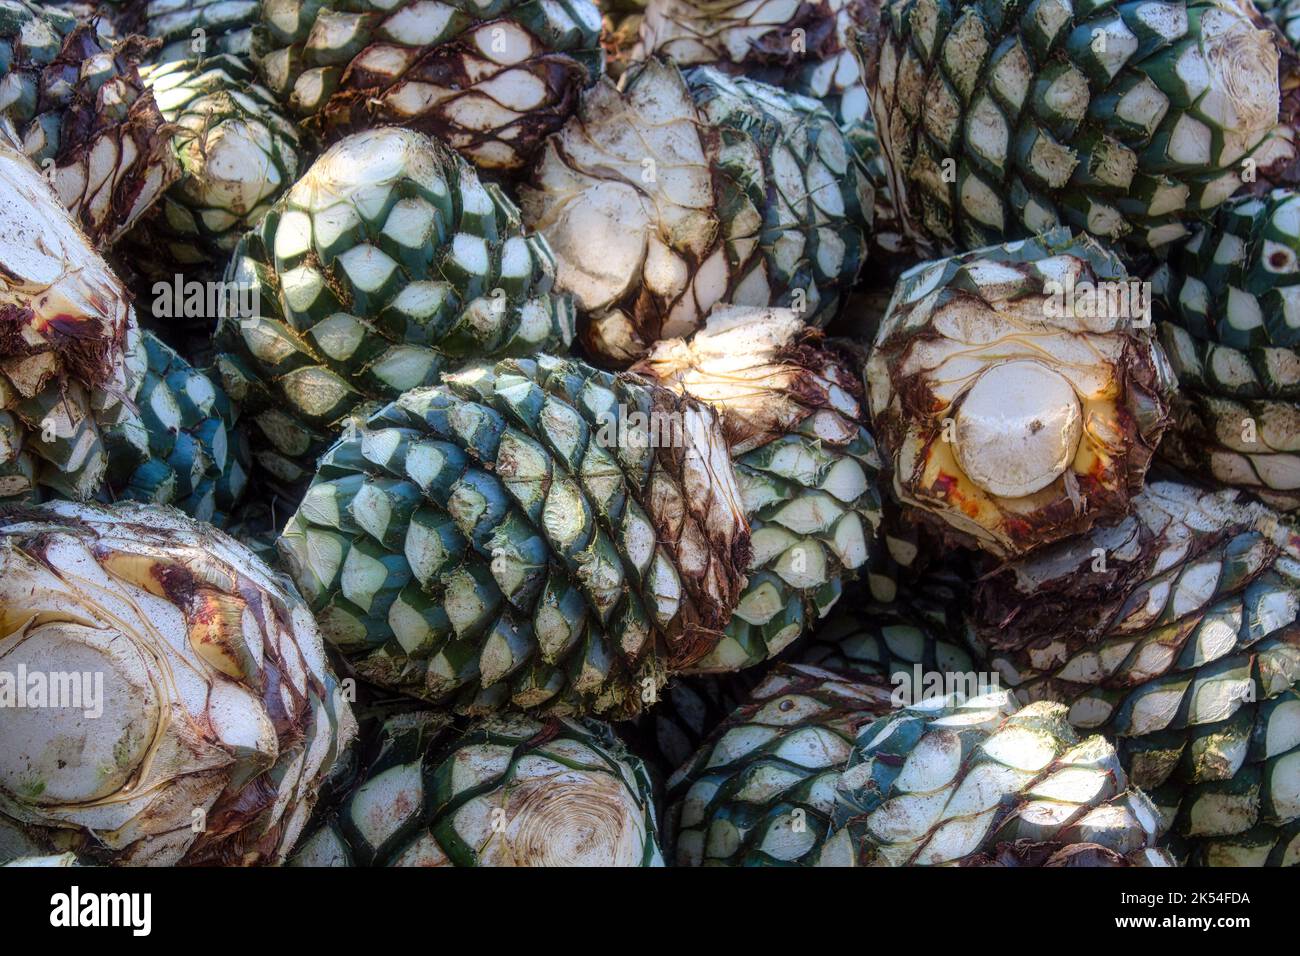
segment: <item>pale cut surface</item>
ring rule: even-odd
[[[894,488],[902,502],[958,539],[1001,556],[1020,554],[1127,512],[1167,423],[1173,370],[1150,330],[1149,303],[1119,261],[1092,240],[1059,229],[1038,238],[996,246],[915,267],[902,277],[881,323],[866,369],[871,414],[893,465]]]
[[[11,509],[0,521],[0,654],[7,671],[48,675],[63,704],[18,708],[0,763],[0,857],[69,845],[95,860],[127,865],[238,864],[281,863],[304,826],[323,778],[356,730],[349,707],[337,691],[315,623],[299,597],[241,544],[170,509],[133,505],[104,508],[60,502],[40,509]],[[198,831],[191,827],[196,809],[209,824]]]
[[[1079,399],[1068,381],[1039,362],[1015,361],[987,368],[965,394],[956,416],[956,447],[959,463],[973,482],[991,494],[1010,498],[1021,497],[1037,492],[1057,479],[1074,460],[1082,433],[1082,417]]]

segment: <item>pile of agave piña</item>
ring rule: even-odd
[[[669,0],[527,3],[152,0],[138,4],[0,0],[0,788],[0,865],[585,866],[1129,866],[1300,865],[1300,305],[1300,233],[1290,5],[1207,0],[1122,4]]]

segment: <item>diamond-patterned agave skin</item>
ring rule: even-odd
[[[944,254],[1065,226],[1140,246],[1159,246],[1188,234],[1188,221],[1209,212],[1237,190],[1254,151],[1266,142],[1279,117],[1278,52],[1270,33],[1252,25],[1250,11],[1234,0],[1157,3],[1117,3],[1112,0],[954,3],[949,0],[885,0],[878,22],[867,21],[855,39],[893,181],[893,195],[909,233]]]
[[[873,267],[882,267],[888,276],[895,276],[915,264],[922,258],[914,238],[908,234],[894,201],[888,162],[882,150],[875,120],[868,109],[862,117],[846,129],[846,136],[853,149],[862,158],[868,179],[874,192],[870,254]],[[858,315],[851,304],[849,314]],[[887,289],[883,294],[887,302],[888,294]]]
[[[244,436],[234,428],[237,414],[228,397],[211,377],[196,369],[150,332],[131,339],[126,357],[130,402],[115,402],[98,416],[108,458],[104,494],[110,499],[172,505],[198,519],[221,527],[244,494],[250,460]]]
[[[302,120],[329,141],[347,133],[390,123],[418,130],[449,144],[480,168],[503,172],[523,171],[542,139],[569,119],[583,90],[603,73],[600,12],[590,0],[565,0],[545,4],[522,0],[398,0],[263,0],[261,23],[254,32],[254,52],[266,85]]]
[[[685,76],[701,117],[721,137],[717,161],[723,174],[717,203],[729,256],[743,262],[745,247],[755,240],[764,257],[764,268],[743,269],[733,278],[724,301],[736,305],[795,305],[809,322],[823,327],[838,313],[866,258],[875,196],[859,158],[820,101],[741,77],[732,78],[706,66],[690,70]],[[749,286],[765,271],[769,290],[764,301],[750,300]],[[762,224],[748,220],[757,212]],[[764,182],[757,184],[761,168]]]
[[[844,579],[868,565],[881,509],[877,477],[882,465],[874,440],[863,424],[861,381],[847,355],[830,347],[791,310],[718,307],[691,340],[663,340],[633,369],[714,407],[720,413],[752,534],[753,556],[747,572],[749,581],[722,640],[692,668],[704,672],[728,672],[758,663],[782,651],[839,599]]]
[[[674,674],[658,695],[658,699],[633,722],[621,724],[618,729],[621,737],[658,773],[657,779],[664,780],[689,760],[704,741],[735,709],[745,703],[751,691],[762,679],[761,668],[748,668],[738,672],[723,674]]]
[[[0,498],[11,503],[34,504],[53,498],[169,504],[200,520],[220,526],[244,494],[250,461],[245,442],[234,428],[236,413],[228,398],[210,377],[197,370],[151,333],[141,333],[133,318],[128,326],[126,346],[112,384],[104,389],[86,389],[81,383],[52,380],[30,399],[19,399],[0,424],[0,435],[18,451],[6,465]]]
[[[37,484],[66,486],[71,497],[88,498],[99,489],[107,462],[103,439],[95,422],[92,399],[126,395],[125,353],[129,327],[134,321],[127,292],[86,239],[32,163],[0,136],[0,241],[0,500],[28,498]]]
[[[824,325],[837,313],[865,258],[873,197],[864,171],[832,118],[817,101],[703,66],[682,73],[672,64],[654,59],[630,67],[618,87],[604,79],[584,94],[576,116],[543,144],[530,184],[519,190],[525,221],[547,239],[556,255],[559,284],[573,294],[585,319],[581,334],[589,355],[603,363],[622,366],[641,358],[656,340],[688,336],[699,327],[715,304],[794,307],[813,324]]]
[[[1276,190],[1264,197],[1245,197],[1221,206],[1211,227],[1201,228],[1153,274],[1161,338],[1183,391],[1175,403],[1174,424],[1160,446],[1161,455],[1187,471],[1247,490],[1277,509],[1300,509],[1300,196],[1289,190]]]
[[[861,592],[875,602],[888,604],[896,600],[902,588],[930,569],[931,558],[942,554],[946,558],[954,556],[928,524],[913,519],[913,510],[900,505],[893,496],[881,491],[881,521],[875,546],[871,548],[867,565],[857,573],[862,583]]]
[[[192,274],[219,271],[229,258],[242,234],[260,221],[274,202],[297,178],[301,159],[298,129],[279,112],[279,105],[269,92],[255,83],[255,70],[234,55],[220,55],[197,64],[164,60],[141,71],[165,119],[174,125],[172,143],[182,174],[134,234],[133,265],[150,278],[170,278],[177,272]]]
[[[102,862],[132,865],[279,863],[306,825],[321,782],[356,730],[353,718],[329,670],[318,630],[306,606],[287,583],[230,538],[171,509],[131,504],[109,508],[60,502],[36,508],[0,509],[0,662],[8,673],[95,675],[102,710],[92,721],[75,707],[14,707],[5,716],[5,746],[0,752],[0,858],[70,849]],[[203,828],[195,828],[195,811],[202,811]],[[69,750],[70,735],[81,743]]]
[[[1142,480],[1168,418],[1167,396],[1173,385],[1168,361],[1152,335],[1145,293],[1114,257],[1086,237],[1074,240],[1065,229],[919,266],[900,279],[866,368],[872,419],[893,467],[893,486],[900,500],[967,541],[998,555],[1021,553],[1125,513]]]
[[[140,78],[137,66],[148,57],[149,45],[135,36],[116,43],[98,38],[92,25],[80,24],[67,13],[18,0],[0,1],[0,115],[12,122],[24,152],[46,172],[57,193],[96,248],[107,249],[137,221],[180,174],[168,147],[167,129],[153,99]]]
[[[1168,318],[1198,340],[1221,344],[1237,350],[1300,347],[1300,195],[1281,188],[1264,197],[1240,197],[1222,207],[1209,227],[1200,227],[1152,277],[1158,301],[1169,308]]]
[[[790,650],[796,660],[839,673],[890,678],[899,673],[906,675],[915,687],[918,669],[923,678],[928,675],[954,674],[975,675],[975,663],[965,644],[964,625],[960,611],[970,589],[962,578],[943,569],[922,575],[917,581],[901,585],[893,601],[861,600],[851,593],[813,633]]]
[[[1161,445],[1161,456],[1189,473],[1197,473],[1216,482],[1242,488],[1276,509],[1293,512],[1300,508],[1300,436],[1300,411],[1293,400],[1241,400],[1187,391],[1177,395],[1173,404],[1173,426]]]
[[[860,729],[891,710],[891,690],[884,681],[861,680],[802,664],[779,664],[753,691],[749,700],[712,733],[702,747],[668,781],[666,829],[672,842],[671,859],[679,866],[724,865],[818,865],[833,814],[838,780]]]
[[[905,238],[891,198],[888,165],[882,153],[859,64],[850,47],[850,34],[868,13],[867,0],[820,0],[815,4],[797,0],[656,0],[647,3],[633,60],[655,55],[671,59],[679,66],[712,65],[725,72],[736,73],[816,99],[824,105],[844,132],[847,142],[862,161],[874,194],[870,257],[874,264],[912,263],[917,259],[912,243]]]
[[[100,36],[110,39],[115,39],[135,31],[125,31],[118,29],[117,22],[120,11],[120,4],[115,0],[48,0],[40,5],[47,9],[57,10],[74,17],[77,21],[92,22]]]
[[[1247,503],[1237,491],[1206,492],[1185,484],[1154,481],[1135,501],[1135,512],[1119,523],[1057,545],[986,577],[976,590],[970,633],[1006,686],[1025,699],[1056,700],[1068,705],[1068,719],[1083,732],[1101,732],[1116,742],[1130,778],[1157,802],[1166,826],[1186,842],[1195,860],[1223,864],[1300,863],[1296,823],[1300,816],[1300,640],[1300,538],[1263,505]]]
[[[555,265],[544,240],[523,232],[515,206],[499,188],[481,183],[472,168],[448,149],[414,131],[385,128],[352,135],[324,153],[240,242],[224,277],[242,304],[255,299],[255,316],[226,315],[221,321],[217,341],[226,351],[216,361],[227,390],[248,418],[256,463],[274,480],[297,488],[311,478],[315,463],[348,415],[364,403],[388,401],[410,388],[437,384],[449,360],[533,354],[569,346],[575,325],[572,301],[552,291]]]
[[[708,407],[631,376],[616,377],[574,361],[546,358],[506,361],[449,376],[443,388],[413,390],[353,428],[323,457],[316,478],[279,541],[282,558],[321,621],[324,636],[371,682],[476,715],[511,706],[560,714],[599,713],[616,719],[635,716],[667,678],[710,652],[738,601],[748,560],[749,534],[722,432]]]
[[[279,567],[279,558],[276,543],[279,533],[277,524],[282,518],[282,514],[277,514],[273,501],[267,501],[253,495],[245,495],[234,511],[226,517],[223,528],[225,532],[247,547],[262,560],[273,567]]]
[[[476,721],[462,731],[450,726],[447,717],[425,712],[389,717],[338,808],[325,813],[320,827],[301,842],[289,864],[303,866],[452,866],[545,867],[549,866],[654,867],[663,865],[651,782],[642,761],[628,753],[605,723],[594,720],[507,715]]]
[[[1297,39],[1300,35],[1300,6],[1291,0],[1279,3],[1252,3],[1251,14],[1257,26],[1272,33],[1279,52],[1279,85],[1281,97],[1278,123],[1270,132],[1265,142],[1252,156],[1257,168],[1253,181],[1247,180],[1247,192],[1261,196],[1274,187],[1294,188],[1300,184],[1300,52],[1297,48]]]
[[[1009,695],[999,691],[972,698],[939,697],[906,706],[860,730],[840,779],[834,816],[835,829],[822,852],[822,865],[902,866],[909,865],[1018,866],[1173,866],[1173,859],[1158,845],[1159,813],[1151,800],[1129,783],[1114,747],[1098,734],[1080,741],[1066,719],[1064,706],[1047,702],[1033,703],[1017,711]]]
[[[260,21],[262,4],[259,0],[137,0],[118,15],[122,29],[143,34],[161,41],[161,47],[152,61],[159,64],[194,62],[210,57],[218,57],[229,54],[244,59],[251,57],[253,28]]]

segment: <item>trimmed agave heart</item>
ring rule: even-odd
[[[1152,796],[1181,854],[1208,865],[1295,865],[1300,857],[1300,532],[1268,509],[1233,490],[1210,492],[1175,482],[1151,482],[1134,501],[1134,514],[986,574],[976,590],[969,631],[984,660],[1020,698],[1065,703],[1069,721],[1082,731],[1103,733],[1115,741],[1129,777]]]
[[[111,247],[155,202],[181,172],[169,148],[168,130],[152,96],[143,83],[137,68],[151,53],[150,45],[135,36],[118,42],[99,37],[93,27],[64,12],[19,0],[0,1],[0,70],[5,88],[0,97],[0,114],[14,124],[23,152],[46,171],[59,197],[97,248]]]
[[[347,137],[323,153],[237,245],[224,280],[255,308],[222,317],[218,330],[218,367],[227,391],[245,411],[256,464],[296,502],[322,454],[352,414],[367,404],[390,401],[408,389],[436,384],[451,361],[525,355],[567,347],[573,335],[573,306],[568,297],[554,293],[555,264],[544,239],[524,232],[516,206],[497,185],[482,182],[472,167],[447,147],[413,131],[388,126]]]
[[[839,781],[832,833],[821,855],[822,865],[1105,866],[1173,866],[1173,859],[1158,846],[1159,816],[1150,799],[1129,784],[1114,747],[1099,734],[1080,741],[1057,703],[1033,703],[1019,710],[1004,691],[973,698],[942,697],[911,704],[861,729]]]
[[[900,499],[977,546],[1000,555],[1018,554],[1125,513],[1142,480],[1168,419],[1167,396],[1173,381],[1166,357],[1152,336],[1144,293],[1116,258],[1087,237],[1073,240],[1066,229],[918,266],[901,278],[866,369],[873,419],[892,462],[894,488]]]
[[[662,866],[652,785],[641,761],[626,751],[606,724],[590,719],[539,719],[513,714],[476,721],[463,729],[454,727],[444,715],[422,712],[389,717],[368,747],[355,776],[345,784],[341,807],[324,814],[319,827],[302,841],[289,864],[299,866],[584,866],[607,867]]]
[[[283,860],[307,822],[322,780],[355,731],[353,717],[330,672],[315,621],[289,583],[224,534],[166,508],[130,504],[112,508],[63,502],[0,511],[0,671],[25,675],[28,694],[44,680],[52,693],[77,687],[85,696],[56,706],[7,706],[0,760],[0,858],[70,849],[101,862],[131,865],[279,863]]]
[[[756,664],[782,651],[838,601],[845,582],[872,560],[881,506],[877,477],[882,465],[875,443],[863,422],[861,386],[849,356],[826,343],[791,310],[718,307],[691,340],[663,340],[634,369],[711,406],[719,412],[732,455],[745,511],[752,530],[753,557],[748,569],[749,582],[721,641],[692,668],[704,672],[725,672]]]
[[[87,240],[28,158],[0,138],[0,241],[0,498],[27,498],[39,484],[65,487],[70,497],[85,499],[100,489],[108,458],[94,412],[94,403],[121,400],[128,391],[125,357],[129,327],[135,323],[127,292]]]
[[[660,339],[688,336],[697,329],[715,304],[793,307],[813,324],[824,325],[837,314],[865,259],[873,196],[866,174],[828,112],[815,100],[701,66],[683,74],[673,65],[653,58],[629,69],[618,87],[604,79],[584,94],[576,116],[544,144],[529,185],[520,189],[524,220],[546,238],[555,253],[559,286],[573,294],[584,320],[579,331],[589,354],[600,363],[621,367],[640,358]]]

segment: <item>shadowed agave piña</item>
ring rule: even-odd
[[[394,716],[385,721],[367,759],[346,786],[343,801],[299,846],[290,864],[306,866],[662,866],[651,783],[641,761],[627,753],[607,725],[598,721],[561,718],[540,720],[516,714],[479,720],[462,731],[452,727],[446,717],[425,712]]]
[[[58,196],[96,247],[104,250],[125,233],[179,175],[179,168],[168,147],[169,137],[154,99],[141,80],[137,67],[148,58],[148,47],[136,36],[118,42],[100,38],[91,24],[80,23],[69,13],[19,0],[0,1],[0,115],[12,122],[24,152],[46,171]]]
[[[388,124],[419,130],[448,144],[480,168],[508,172],[525,169],[541,139],[571,116],[581,91],[603,73],[599,11],[590,0],[538,3],[527,0],[491,0],[485,3],[458,0],[263,0],[254,46],[265,84],[304,122],[330,141],[345,133]]]
[[[812,865],[818,863],[831,823],[839,778],[860,729],[891,710],[891,690],[883,680],[851,678],[804,664],[783,664],[774,669],[669,780],[666,820],[678,865]]]
[[[1160,445],[1160,453],[1183,469],[1251,492],[1275,508],[1292,511],[1300,507],[1300,196],[1290,190],[1277,190],[1265,197],[1238,198],[1220,209],[1211,227],[1201,227],[1157,272],[1153,280],[1162,309],[1160,335],[1182,389],[1175,400],[1173,426]]]

